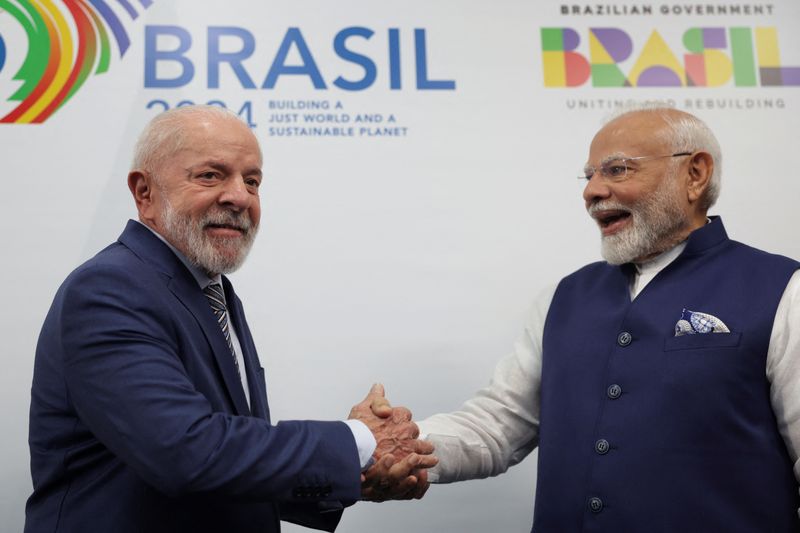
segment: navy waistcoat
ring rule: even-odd
[[[798,511],[800,500],[790,460],[770,404],[766,359],[775,312],[788,280],[800,264],[785,257],[768,254],[729,239],[718,218],[692,233],[682,254],[655,277],[632,302],[628,289],[633,266],[592,263],[561,281],[547,315],[544,330],[538,479],[533,530],[538,533],[567,532],[799,532]],[[684,309],[710,314],[723,321],[731,332],[675,336],[675,326]]]

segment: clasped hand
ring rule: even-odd
[[[361,477],[363,500],[382,501],[393,499],[404,499],[421,498],[428,488],[427,469],[436,465],[438,461],[433,454],[434,447],[431,443],[418,439],[419,429],[412,420],[412,414],[407,408],[399,407],[393,408],[386,398],[383,386],[377,383],[371,389],[366,398],[351,410],[349,418],[360,420],[371,430],[376,440],[377,446],[373,455],[374,463]]]

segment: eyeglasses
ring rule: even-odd
[[[603,178],[609,181],[616,182],[622,181],[626,179],[628,174],[628,163],[632,161],[641,161],[692,155],[693,152],[680,152],[672,154],[653,156],[644,156],[624,158],[614,158],[604,162],[598,167],[590,166],[586,166],[584,170],[584,175],[578,177],[578,179],[583,179],[589,181],[597,172]]]

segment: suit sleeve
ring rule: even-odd
[[[263,419],[214,412],[206,397],[195,389],[181,362],[176,323],[163,299],[170,297],[155,275],[134,275],[119,266],[94,264],[71,275],[55,301],[66,389],[76,412],[97,439],[152,486],[168,494],[209,493],[232,498],[293,502],[350,501],[360,497],[360,469],[353,437],[347,426],[340,422],[288,421],[272,426]]]

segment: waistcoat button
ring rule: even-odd
[[[610,447],[609,442],[605,439],[598,439],[595,444],[595,450],[598,454],[603,455],[609,452]]]
[[[607,392],[607,396],[612,399],[616,399],[620,397],[622,391],[621,387],[617,384],[613,384],[608,387]]]
[[[601,499],[597,497],[591,497],[588,502],[588,507],[590,511],[594,513],[598,513],[602,511],[603,507],[603,503]]]
[[[632,339],[632,335],[628,332],[623,332],[618,335],[617,341],[619,345],[624,347],[629,345],[631,343]]]

